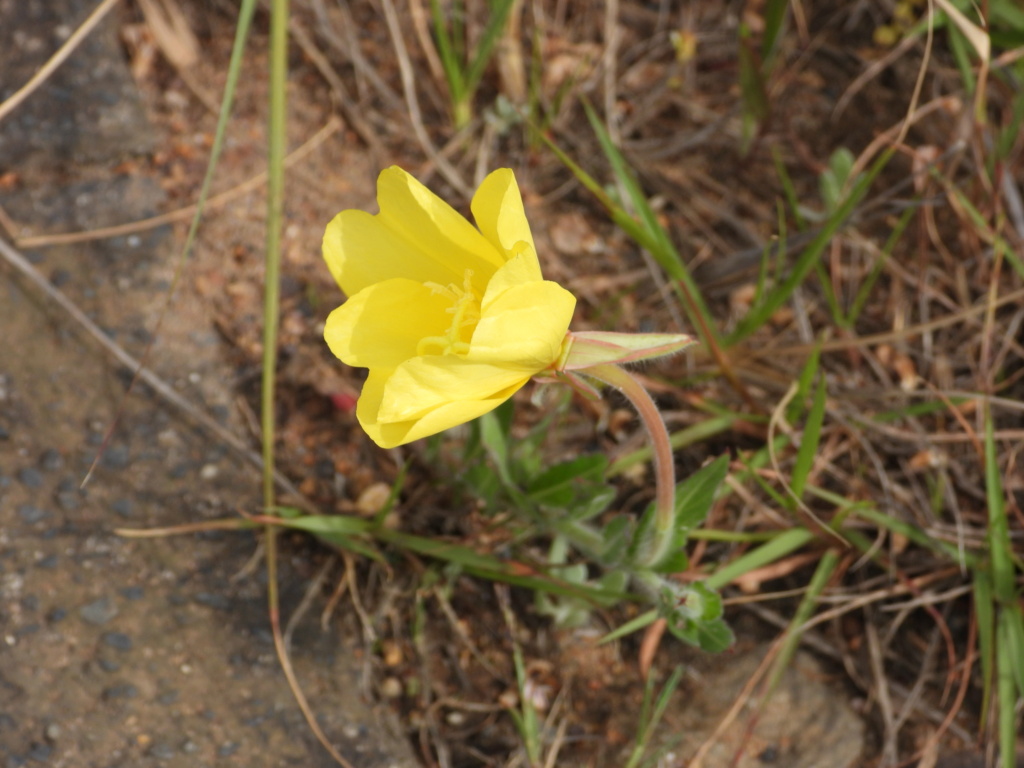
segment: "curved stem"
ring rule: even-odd
[[[653,453],[656,483],[655,541],[649,551],[640,555],[645,565],[654,565],[663,558],[672,540],[672,525],[675,512],[675,475],[673,453],[668,431],[652,398],[638,380],[625,370],[613,364],[599,364],[578,371],[616,388],[626,396],[634,406],[650,437]]]

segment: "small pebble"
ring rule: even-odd
[[[52,609],[47,613],[46,618],[50,623],[58,623],[67,617],[67,610],[58,607]]]
[[[121,667],[120,663],[110,659],[103,658],[98,661],[99,666],[104,672],[111,673],[119,671]]]
[[[30,524],[38,522],[48,516],[47,512],[31,504],[22,504],[18,506],[17,511],[23,522]]]
[[[36,563],[36,567],[46,569],[52,569],[56,567],[59,561],[58,555],[52,554],[39,559]]]
[[[230,602],[224,595],[217,593],[199,592],[194,597],[195,602],[199,603],[208,607],[220,610],[227,610],[230,606]]]
[[[96,626],[102,626],[117,616],[118,612],[117,606],[111,598],[107,597],[103,597],[84,606],[79,610],[79,614],[83,621]]]
[[[77,493],[68,491],[58,491],[55,494],[54,499],[62,511],[69,512],[77,510],[80,506],[80,500]]]
[[[149,755],[160,760],[169,760],[175,756],[175,752],[174,748],[167,744],[161,743],[156,743],[148,751]]]
[[[27,487],[32,488],[38,488],[42,486],[43,482],[43,477],[39,470],[31,467],[20,469],[17,476],[20,482]]]
[[[120,651],[128,651],[132,649],[133,645],[132,639],[126,634],[118,632],[109,632],[102,635],[102,640],[105,645]]]
[[[127,499],[119,499],[112,502],[111,507],[112,510],[121,517],[125,518],[129,518],[133,516],[133,505],[131,500]]]
[[[234,754],[239,748],[239,743],[229,741],[221,745],[218,749],[218,756],[223,757],[228,757]]]
[[[180,462],[169,470],[168,476],[172,479],[176,479],[176,480],[185,478],[189,473],[192,465],[188,462]]]
[[[156,701],[158,704],[166,706],[177,702],[179,698],[179,692],[176,690],[171,690],[157,696]]]
[[[61,735],[61,728],[59,724],[55,723],[50,723],[46,728],[44,734],[46,739],[51,742],[57,741]]]
[[[55,287],[60,288],[67,284],[72,278],[70,271],[62,268],[58,268],[53,271],[50,278],[51,283]]]
[[[51,745],[47,744],[34,744],[27,754],[30,759],[41,763],[45,763],[49,762],[53,749]]]
[[[387,677],[382,682],[380,688],[380,693],[383,698],[388,699],[396,699],[402,696],[403,691],[403,687],[400,681],[394,677]]]
[[[130,456],[127,447],[122,445],[114,445],[108,447],[102,456],[100,462],[103,467],[116,470],[128,467],[130,463]]]
[[[39,598],[35,595],[25,595],[20,602],[22,607],[27,611],[33,612],[38,610],[39,606]]]
[[[191,740],[188,740],[183,743],[181,747],[181,751],[185,754],[194,754],[199,751],[200,748],[198,744],[197,744]]]
[[[44,451],[40,457],[39,462],[39,468],[45,471],[53,471],[61,469],[64,463],[62,455],[55,449],[50,448]]]
[[[142,599],[144,596],[144,591],[142,587],[136,586],[132,586],[121,589],[120,592],[121,596],[128,600],[134,601]]]
[[[109,687],[103,691],[102,696],[104,700],[125,699],[133,699],[137,697],[138,693],[138,689],[132,684],[122,684]]]

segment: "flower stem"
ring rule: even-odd
[[[629,399],[637,411],[650,437],[654,461],[656,484],[656,510],[654,538],[646,552],[638,552],[642,565],[653,566],[663,559],[673,539],[672,527],[675,511],[675,475],[673,453],[667,428],[652,398],[638,380],[625,370],[613,364],[598,364],[578,371],[616,388]]]

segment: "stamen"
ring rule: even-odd
[[[464,275],[463,288],[452,284],[445,286],[431,282],[423,283],[436,295],[443,295],[451,299],[454,303],[445,311],[453,316],[447,334],[443,336],[430,336],[422,338],[417,345],[417,355],[439,354],[444,355],[448,354],[463,355],[468,354],[470,347],[468,341],[463,340],[463,331],[467,328],[474,329],[480,318],[479,300],[472,286],[472,270],[467,269]]]

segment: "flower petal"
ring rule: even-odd
[[[514,394],[515,389],[488,399],[469,402],[455,402],[444,405],[427,414],[421,419],[395,423],[379,423],[369,424],[361,422],[364,429],[374,442],[382,448],[393,448],[437,433],[472,420],[496,408]]]
[[[340,307],[331,312],[326,322],[324,337],[333,354],[348,365],[360,367],[371,367],[381,366],[392,369],[417,354],[417,346],[423,337],[445,335],[451,323],[451,314],[447,311],[451,304],[451,300],[419,282],[402,278],[395,278],[369,286],[353,295]]]
[[[495,170],[485,178],[476,192],[471,203],[471,209],[476,223],[484,237],[508,259],[528,251],[532,260],[529,264],[534,273],[534,280],[542,279],[534,242],[514,174],[509,168]]]
[[[542,281],[539,270],[535,268],[537,260],[535,255],[530,251],[521,253],[511,259],[502,266],[491,279],[481,302],[481,312],[487,315],[493,302],[511,287],[531,283],[538,283]]]
[[[405,277],[423,282],[463,285],[467,270],[471,272],[474,287],[482,294],[489,279],[506,260],[467,220],[403,169],[393,166],[378,175],[377,196],[380,212],[375,216],[356,210],[344,210],[329,223],[323,241],[323,254],[333,275],[346,294],[351,295],[374,283],[397,277]]]
[[[513,367],[532,373],[542,371],[558,359],[567,330],[572,318],[576,301],[572,294],[554,282],[541,281],[512,286],[490,303],[474,331],[467,360]]]
[[[502,399],[506,399],[529,379],[531,373],[510,368],[468,361],[453,355],[414,357],[398,367],[386,383],[376,418],[379,422],[392,423],[419,419],[442,406],[454,406],[453,415],[459,412],[458,406],[464,407],[466,413],[476,412],[475,401],[486,400],[502,395]],[[451,422],[450,427],[474,417],[468,416]]]

